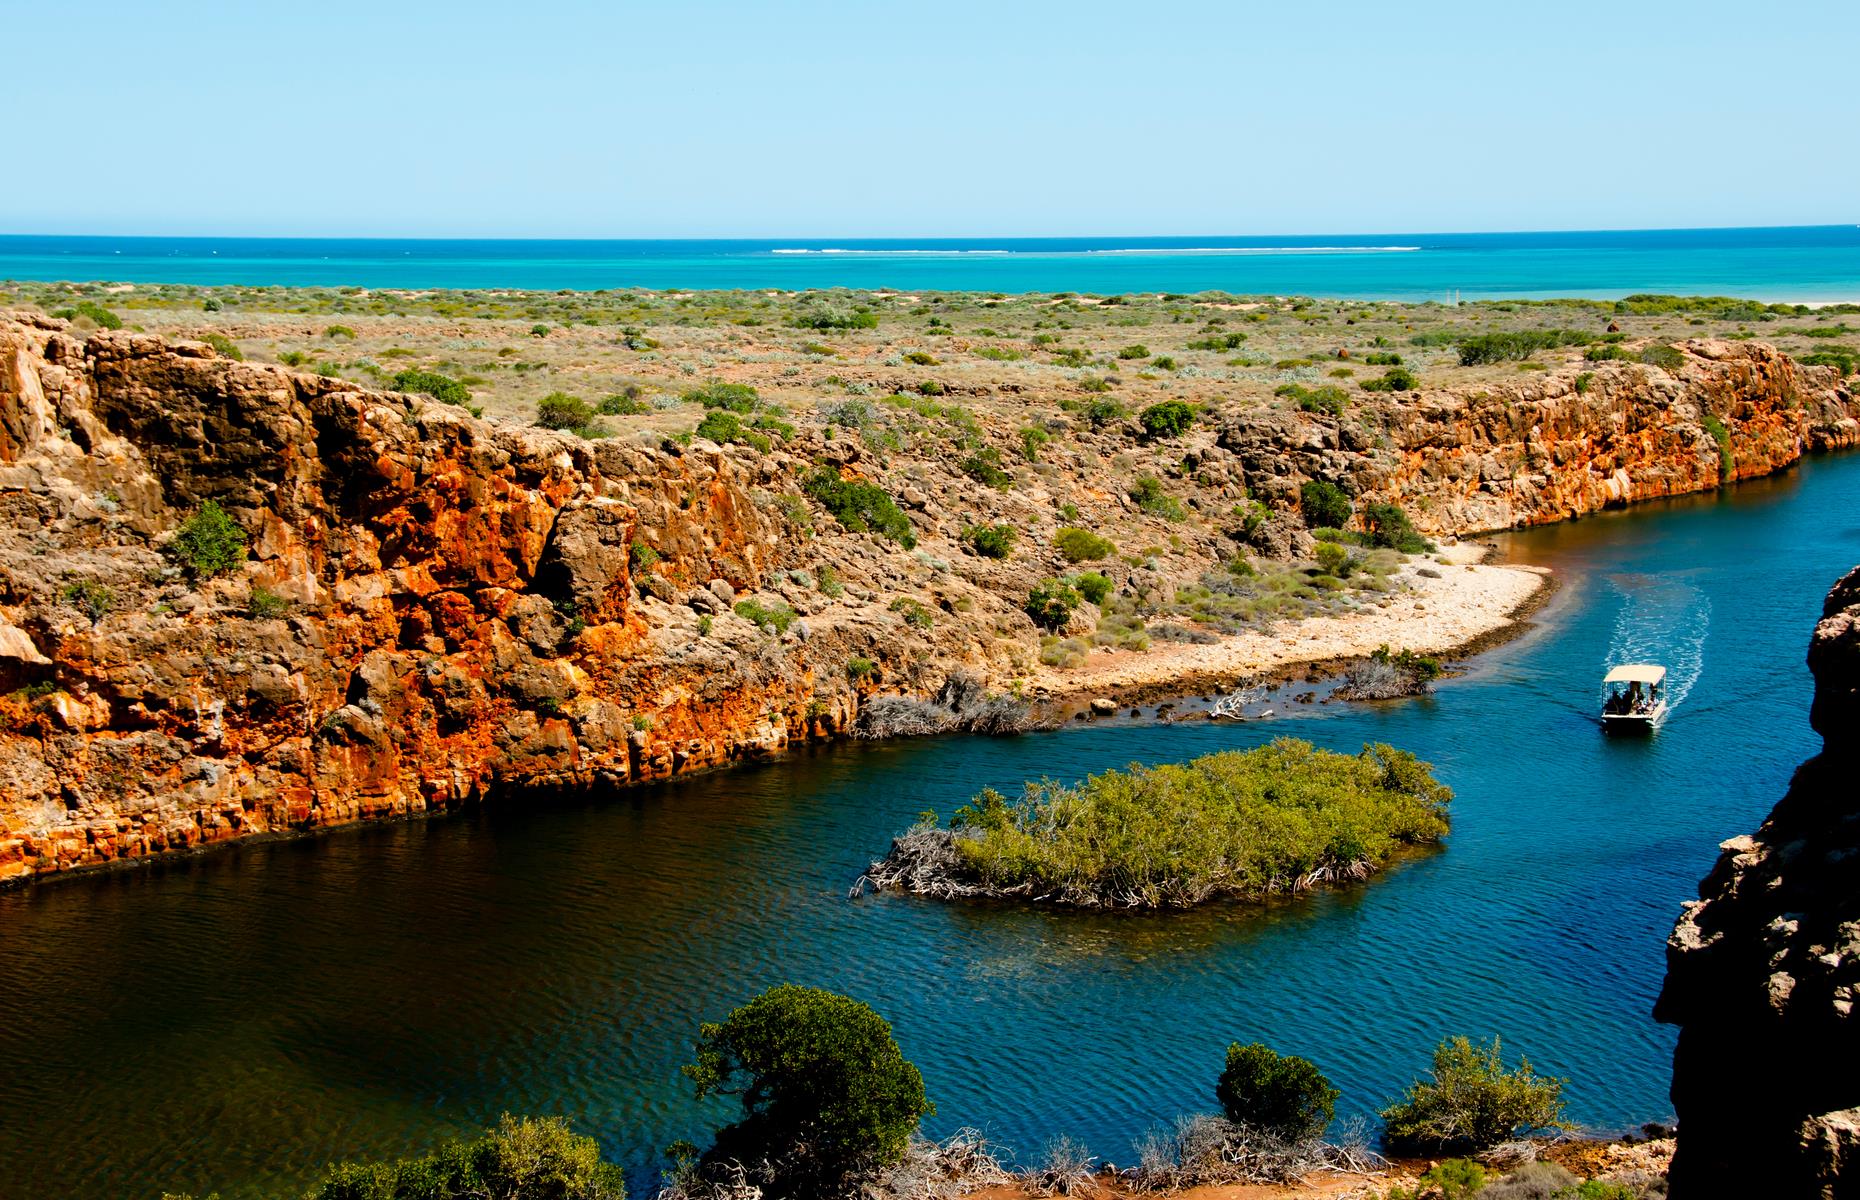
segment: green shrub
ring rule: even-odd
[[[1168,400],[1146,407],[1139,415],[1139,421],[1149,438],[1164,438],[1178,436],[1190,428],[1194,423],[1196,411],[1193,406],[1178,400]]]
[[[1112,581],[1100,572],[1086,572],[1071,577],[1068,582],[1088,601],[1095,604],[1101,604],[1112,591]]]
[[[1398,366],[1403,365],[1403,360],[1400,354],[1388,352],[1372,352],[1365,355],[1362,360],[1366,365],[1379,366]]]
[[[916,539],[908,518],[883,489],[867,482],[845,479],[832,468],[816,468],[803,481],[802,486],[805,493],[828,510],[843,527],[854,532],[875,531],[909,550],[916,545]]]
[[[1796,360],[1803,365],[1836,367],[1842,377],[1852,375],[1860,361],[1860,352],[1846,347],[1831,347],[1801,356]]]
[[[123,322],[117,314],[91,300],[81,300],[75,306],[74,311],[77,316],[87,318],[103,329],[118,330],[123,329]]]
[[[1342,388],[1335,385],[1325,385],[1312,389],[1296,383],[1288,383],[1275,389],[1274,395],[1292,399],[1301,411],[1317,413],[1340,418],[1346,406],[1348,395]]]
[[[1109,540],[1083,528],[1065,527],[1058,530],[1054,542],[1055,547],[1067,562],[1074,563],[1103,560],[1115,553],[1115,545]]]
[[[1383,864],[1404,845],[1435,842],[1446,833],[1450,794],[1413,755],[1385,745],[1366,746],[1359,756],[1336,754],[1294,739],[1281,739],[1261,748],[1212,754],[1184,763],[1108,771],[1069,787],[1048,779],[1028,784],[1016,803],[986,789],[951,817],[961,879],[987,890],[1015,889],[1082,906],[1181,907],[1226,895],[1254,897],[1296,892],[1313,878],[1352,878],[1361,868]]]
[[[1028,426],[1020,430],[1021,445],[1023,456],[1030,463],[1039,461],[1040,451],[1052,438],[1045,429],[1035,426]]]
[[[208,500],[183,522],[167,549],[170,556],[196,581],[228,573],[242,564],[246,557],[247,535],[215,501]]]
[[[1335,542],[1321,540],[1316,543],[1313,554],[1314,560],[1324,574],[1346,579],[1351,569],[1351,555],[1349,550],[1344,546]]]
[[[1336,485],[1327,481],[1310,480],[1302,485],[1300,493],[1301,509],[1307,526],[1313,528],[1325,527],[1340,528],[1347,524],[1353,514],[1353,506],[1348,496]]]
[[[1560,1128],[1563,1118],[1561,1095],[1565,1080],[1537,1076],[1526,1059],[1513,1072],[1504,1069],[1499,1038],[1479,1045],[1462,1035],[1442,1042],[1434,1052],[1431,1079],[1413,1082],[1403,1099],[1380,1111],[1391,1147],[1429,1152],[1477,1151],[1540,1130]]]
[[[575,1134],[561,1118],[520,1119],[505,1115],[498,1126],[474,1141],[449,1141],[427,1156],[386,1162],[349,1163],[336,1166],[311,1196],[315,1200],[625,1200],[625,1187],[620,1167],[603,1162],[595,1139]]]
[[[85,614],[94,625],[113,609],[115,600],[113,591],[102,583],[92,580],[82,580],[66,585],[61,594],[61,600]]]
[[[824,565],[819,568],[817,576],[817,588],[824,595],[836,599],[842,596],[845,591],[845,587],[836,568],[830,565]]]
[[[914,598],[904,597],[896,597],[889,606],[889,611],[899,614],[907,626],[923,630],[933,629],[935,621],[934,614],[930,608]]]
[[[261,586],[255,586],[250,589],[247,608],[250,615],[256,619],[267,620],[282,617],[290,608],[290,602],[283,597]]]
[[[799,615],[790,607],[782,602],[766,605],[754,599],[746,599],[735,603],[734,610],[737,615],[755,625],[773,627],[777,633],[785,633]]]
[[[239,346],[225,335],[215,332],[209,332],[200,339],[211,347],[218,356],[234,361],[244,362],[244,355]]]
[[[579,398],[557,391],[546,395],[537,402],[536,425],[552,430],[581,432],[588,429],[596,415],[594,409]]]
[[[765,454],[773,448],[772,439],[765,433],[759,431],[762,421],[746,424],[738,413],[725,410],[714,410],[707,413],[694,431],[694,435],[723,444],[737,443],[749,445]],[[792,433],[792,427],[784,424],[778,428]]]
[[[1605,344],[1591,347],[1585,351],[1584,357],[1586,361],[1595,362],[1618,361],[1630,361],[1633,357],[1618,345],[1610,344]]]
[[[1187,349],[1220,351],[1236,349],[1245,343],[1248,336],[1244,333],[1235,332],[1233,333],[1217,333],[1206,337],[1190,340],[1185,344]]]
[[[353,340],[357,335],[353,328],[343,324],[333,324],[326,327],[323,336],[328,339],[343,338]]]
[[[648,569],[662,560],[662,556],[658,550],[643,538],[635,538],[629,548],[629,565],[632,570],[639,571]]]
[[[905,362],[917,365],[939,365],[939,360],[929,353],[921,351],[911,351],[902,355]]]
[[[1486,1171],[1478,1162],[1463,1158],[1455,1158],[1433,1164],[1419,1179],[1420,1184],[1438,1194],[1441,1200],[1467,1200],[1483,1191],[1487,1178]]]
[[[1365,532],[1371,546],[1395,549],[1403,553],[1425,553],[1432,549],[1431,545],[1420,535],[1403,509],[1394,503],[1374,502],[1365,506],[1364,513]]]
[[[1573,382],[1575,392],[1579,395],[1585,395],[1590,391],[1594,377],[1594,372],[1584,371],[1575,376]]]
[[[874,329],[879,325],[878,313],[863,309],[846,310],[834,308],[822,308],[802,312],[794,318],[795,327],[826,331],[836,330]]]
[[[223,310],[223,302],[216,298],[209,297],[202,301],[202,310],[206,312],[218,312]]]
[[[1369,392],[1399,392],[1416,390],[1419,386],[1420,380],[1413,372],[1404,367],[1394,367],[1379,378],[1362,381],[1359,386]]]
[[[808,1180],[784,1181],[783,1195],[831,1194],[856,1169],[900,1160],[921,1119],[935,1110],[925,1097],[922,1075],[902,1054],[887,1023],[866,1004],[822,990],[781,984],[732,1012],[725,1021],[701,1026],[695,1061],[683,1070],[696,1085],[698,1097],[740,1096],[742,1119],[718,1132],[707,1162],[793,1162],[797,1147],[806,1146],[806,1161],[794,1169]]]
[[[872,659],[860,656],[853,656],[846,661],[846,672],[849,678],[855,681],[860,681],[872,677],[876,672],[877,668],[875,663]]]
[[[1589,333],[1568,329],[1503,331],[1457,339],[1460,365],[1467,366],[1528,359],[1541,350],[1588,343],[1593,340]],[[1417,337],[1414,344],[1423,344]]]
[[[599,414],[616,416],[641,415],[653,411],[652,406],[639,395],[636,388],[629,388],[625,393],[611,394],[603,398],[596,407]]]
[[[1443,668],[1439,658],[1419,654],[1409,649],[1394,651],[1386,644],[1382,644],[1369,654],[1372,660],[1390,665],[1409,676],[1425,681],[1436,679],[1442,672]]]
[[[1053,630],[1061,629],[1070,621],[1073,611],[1080,602],[1079,593],[1062,579],[1048,579],[1031,589],[1023,606],[1024,610],[1038,627]]]
[[[1729,431],[1719,418],[1712,414],[1706,412],[1701,418],[1701,425],[1712,437],[1718,446],[1721,470],[1721,479],[1727,481],[1734,476],[1736,464]]]
[[[1281,1056],[1264,1045],[1232,1043],[1227,1049],[1225,1064],[1216,1086],[1217,1099],[1229,1120],[1293,1143],[1321,1136],[1333,1118],[1335,1102],[1341,1094],[1310,1061],[1298,1056]]]
[[[1184,520],[1185,514],[1179,502],[1167,493],[1161,481],[1153,476],[1140,476],[1131,486],[1128,493],[1141,511],[1175,521]]]
[[[1133,361],[1150,357],[1150,352],[1147,347],[1141,344],[1132,344],[1117,350],[1116,357],[1121,360]]]
[[[1637,357],[1643,363],[1655,366],[1670,373],[1681,369],[1686,361],[1685,354],[1672,345],[1655,344],[1645,347]]]
[[[1006,524],[965,527],[962,533],[962,540],[978,555],[992,559],[1005,559],[1010,556],[1016,536],[1015,528]]]
[[[997,489],[1006,489],[1013,485],[1013,477],[1001,467],[999,451],[992,447],[987,447],[964,458],[958,465],[963,474],[976,481]]]
[[[747,414],[757,411],[760,406],[759,394],[754,387],[743,384],[720,382],[713,382],[684,393],[683,400],[690,403],[697,403],[708,409],[720,409],[738,413]]]
[[[411,368],[394,375],[392,387],[399,392],[425,394],[445,404],[457,406],[468,406],[472,393],[461,383],[443,374]]]

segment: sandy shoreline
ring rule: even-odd
[[[1224,686],[1240,679],[1283,676],[1298,668],[1365,657],[1382,645],[1433,655],[1459,654],[1519,627],[1521,614],[1532,609],[1553,581],[1545,568],[1480,564],[1486,548],[1472,542],[1442,548],[1435,562],[1418,560],[1399,576],[1404,590],[1390,597],[1386,607],[1370,607],[1344,615],[1314,617],[1265,631],[1232,635],[1210,644],[1156,643],[1147,651],[1094,652],[1083,666],[1068,670],[1045,668],[1030,683],[1028,693],[1041,701],[1059,702],[1104,696],[1127,700],[1133,692],[1146,697],[1165,692],[1180,694]],[[1417,573],[1430,566],[1438,578]]]

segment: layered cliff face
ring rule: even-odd
[[[1769,346],[1750,342],[1696,341],[1683,345],[1680,364],[1671,371],[1640,363],[1607,363],[1477,393],[1427,392],[1393,396],[1358,420],[1313,418],[1309,414],[1237,415],[1222,430],[1222,444],[1241,457],[1254,493],[1288,502],[1304,477],[1337,479],[1352,493],[1401,504],[1424,532],[1446,534],[1491,531],[1559,521],[1618,505],[1710,489],[1722,483],[1771,474],[1797,461],[1804,452],[1860,445],[1860,423],[1852,394],[1832,367],[1802,367]]]
[[[1676,371],[1620,364],[1469,397],[1434,392],[1376,398],[1343,420],[1279,411],[1224,411],[1177,440],[1146,441],[1135,428],[1086,426],[1006,487],[981,487],[950,450],[877,453],[826,426],[804,426],[776,452],[656,439],[650,445],[485,422],[424,398],[363,392],[337,380],[221,359],[205,346],[121,332],[78,339],[62,321],[23,315],[0,320],[0,881],[237,838],[447,808],[505,789],[630,784],[728,763],[845,730],[871,692],[928,692],[962,669],[1003,688],[1038,671],[1038,632],[1021,608],[1033,583],[1071,568],[1050,549],[1058,526],[1082,522],[1144,553],[1097,564],[1120,590],[1162,590],[1240,553],[1296,548],[1298,486],[1306,477],[1336,480],[1355,496],[1403,502],[1422,527],[1443,534],[1531,523],[1720,482],[1719,421],[1738,477],[1782,468],[1807,449],[1860,441],[1851,399],[1829,368],[1803,369],[1758,344],[1691,343]],[[845,528],[802,495],[801,477],[820,462],[878,483],[910,507],[918,549]],[[220,504],[249,536],[249,560],[221,578],[194,580],[166,553],[181,522],[207,500]],[[1163,475],[1190,514],[1182,521],[1141,511],[1124,492],[1136,473]],[[1008,562],[965,552],[963,526],[1005,521],[1022,534]],[[799,614],[784,632],[733,612],[739,597]],[[1020,420],[958,432],[1011,455]],[[1248,496],[1273,505],[1272,520],[1246,532],[1226,515]]]
[[[1654,1015],[1681,1028],[1671,1093],[1679,1120],[1678,1147],[1670,1177],[1675,1200],[1716,1197],[1860,1195],[1860,1027],[1853,1008],[1860,995],[1860,714],[1860,567],[1831,590],[1808,652],[1817,687],[1810,720],[1824,738],[1823,752],[1799,768],[1788,792],[1753,836],[1731,838],[1667,943],[1668,975]]]

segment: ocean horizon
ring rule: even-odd
[[[1768,302],[1829,303],[1860,301],[1860,224],[1798,227],[1498,233],[1414,233],[1172,237],[898,239],[573,239],[251,238],[0,235],[0,280],[211,286],[344,287],[421,290],[830,289],[1028,293],[1217,292],[1412,301],[1476,299],[1615,298],[1641,292],[1725,295]]]

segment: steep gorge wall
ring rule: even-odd
[[[1786,469],[1805,453],[1860,445],[1860,409],[1834,367],[1803,367],[1769,346],[1751,342],[1695,341],[1681,346],[1682,364],[1670,372],[1647,364],[1613,362],[1536,377],[1473,394],[1433,391],[1395,396],[1356,419],[1328,420],[1295,413],[1236,417],[1222,431],[1222,444],[1240,454],[1253,493],[1287,502],[1305,477],[1336,479],[1355,495],[1401,504],[1425,533],[1460,535],[1554,522],[1633,502],[1696,492]]]
[[[51,322],[0,326],[0,881],[257,834],[454,807],[498,784],[633,783],[762,754],[843,727],[858,703],[841,666],[854,651],[887,661],[886,630],[856,612],[823,616],[777,640],[736,617],[700,638],[694,626],[735,590],[757,588],[799,537],[776,508],[757,501],[758,463],[703,445],[673,454],[525,429],[493,428],[442,405],[348,390],[335,381],[218,359],[204,348],[121,333],[78,342]],[[157,540],[207,498],[222,504],[251,534],[251,561],[234,576],[193,586],[157,550]],[[108,612],[87,612],[78,582],[106,593]],[[255,590],[283,599],[283,613],[253,612]],[[650,571],[634,545],[652,546]]]
[[[1808,652],[1817,687],[1810,720],[1825,741],[1821,754],[1800,766],[1787,792],[1755,834],[1726,840],[1719,860],[1681,916],[1667,946],[1668,975],[1654,1015],[1680,1027],[1671,1095],[1679,1118],[1677,1150],[1670,1177],[1674,1200],[1761,1196],[1860,1197],[1860,1018],[1853,1009],[1860,996],[1860,567],[1831,590]]]
[[[1694,342],[1676,375],[1639,365],[1599,368],[1583,390],[1559,376],[1513,386],[1501,397],[1429,393],[1368,401],[1346,422],[1287,412],[1242,412],[1170,446],[1143,445],[1130,433],[1080,431],[1074,466],[1008,491],[980,490],[948,460],[899,458],[887,465],[805,429],[782,450],[597,440],[481,421],[423,398],[367,393],[335,380],[218,358],[207,347],[123,332],[77,339],[57,320],[0,314],[0,882],[245,837],[456,807],[504,787],[622,785],[740,761],[845,730],[872,691],[927,691],[959,668],[1002,682],[1016,676],[1038,638],[1020,605],[1033,581],[1067,569],[1048,549],[1063,496],[1131,525],[1127,535],[1179,546],[1168,569],[1188,578],[1239,548],[1217,520],[1177,524],[1133,512],[1108,457],[1149,454],[1200,513],[1226,513],[1244,493],[1275,505],[1274,530],[1295,530],[1298,484],[1308,476],[1342,480],[1358,497],[1398,499],[1430,531],[1453,533],[1557,519],[1614,503],[1716,486],[1720,453],[1702,418],[1722,420],[1741,476],[1783,468],[1804,451],[1860,441],[1850,396],[1827,369],[1802,370],[1766,346]],[[909,504],[925,547],[914,554],[874,535],[848,533],[797,497],[799,473],[821,458],[877,478]],[[229,577],[194,583],[161,552],[182,518],[207,499],[220,503],[250,535],[251,559]],[[962,554],[958,530],[975,507],[1023,527],[1022,551],[1005,563]],[[790,605],[802,618],[780,636],[730,612],[739,593]],[[1118,584],[1161,580],[1156,566],[1104,563]],[[825,565],[839,572],[843,595],[795,581]],[[935,605],[930,628],[893,607],[901,595]]]

